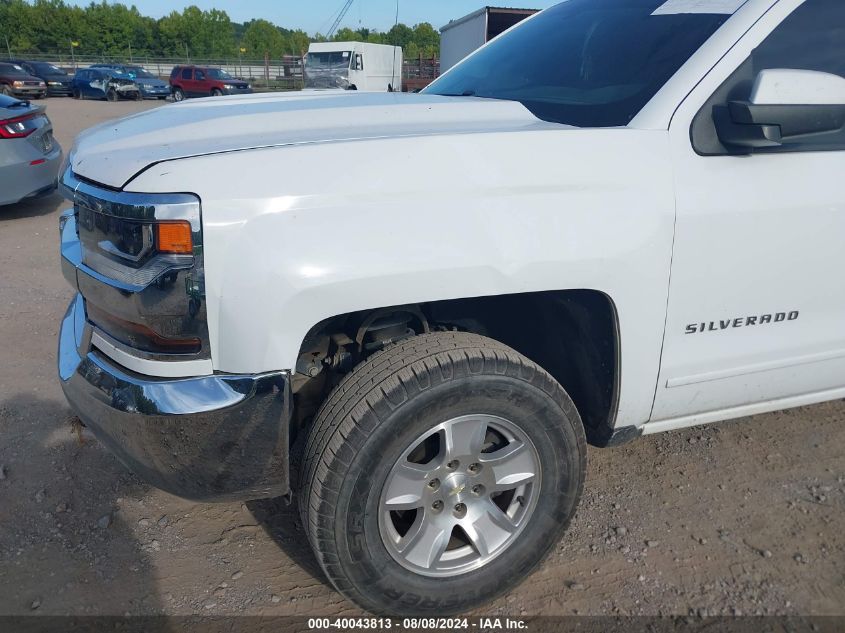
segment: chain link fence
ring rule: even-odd
[[[242,57],[228,58],[161,57],[140,55],[113,57],[102,55],[79,55],[67,51],[51,53],[29,53],[13,54],[13,58],[48,62],[60,67],[72,74],[79,68],[86,68],[94,64],[107,63],[138,65],[167,81],[174,66],[187,64],[220,68],[235,77],[249,81],[257,90],[301,90],[304,84],[303,68],[304,58],[292,55],[275,58],[255,59]],[[439,59],[405,59],[403,69],[403,85],[405,91],[415,91],[423,88],[440,75]]]

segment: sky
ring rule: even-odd
[[[225,10],[233,21],[242,22],[255,18],[263,18],[286,28],[301,28],[309,33],[326,32],[343,5],[345,0],[121,0],[124,4],[136,6],[142,14],[157,18],[176,10],[180,11],[186,6],[195,5],[205,10],[215,8]],[[411,25],[422,22],[429,22],[438,29],[453,19],[459,18],[486,5],[485,0],[399,0],[399,21]],[[394,24],[396,13],[396,0],[355,0],[341,25],[355,29],[363,27],[386,31]],[[521,8],[546,8],[561,1],[557,0],[507,0],[501,3],[492,2],[492,6],[515,6]],[[87,5],[90,0],[72,0],[73,4]]]

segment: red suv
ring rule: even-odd
[[[197,97],[218,96],[234,94],[249,94],[253,92],[249,83],[235,78],[219,68],[192,66],[175,66],[171,72],[170,79],[171,92],[175,101],[181,101],[188,97]]]

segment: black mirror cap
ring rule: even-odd
[[[756,104],[746,101],[731,101],[726,105],[718,105],[713,107],[713,119],[719,139],[725,146],[732,148],[742,148],[749,150],[775,147],[792,143],[802,143],[809,136],[816,138],[820,135],[845,133],[845,104],[820,105],[814,104]]]
[[[776,125],[764,125],[739,122],[734,118],[730,105],[718,105],[713,107],[713,118],[717,134],[722,144],[731,149],[740,150],[735,153],[750,153],[752,149],[780,146],[782,140],[780,128]]]

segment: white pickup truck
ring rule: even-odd
[[[477,606],[521,582],[554,546],[575,512],[586,476],[586,441],[608,447],[650,433],[845,397],[845,3],[838,0],[570,0],[534,16],[477,51],[418,95],[344,93],[235,96],[169,105],[96,128],[79,137],[63,175],[63,189],[74,207],[60,217],[63,272],[78,291],[61,326],[58,369],[66,396],[85,424],[136,473],[158,487],[199,501],[298,495],[305,530],[325,574],[339,591],[369,612],[444,615]]]

